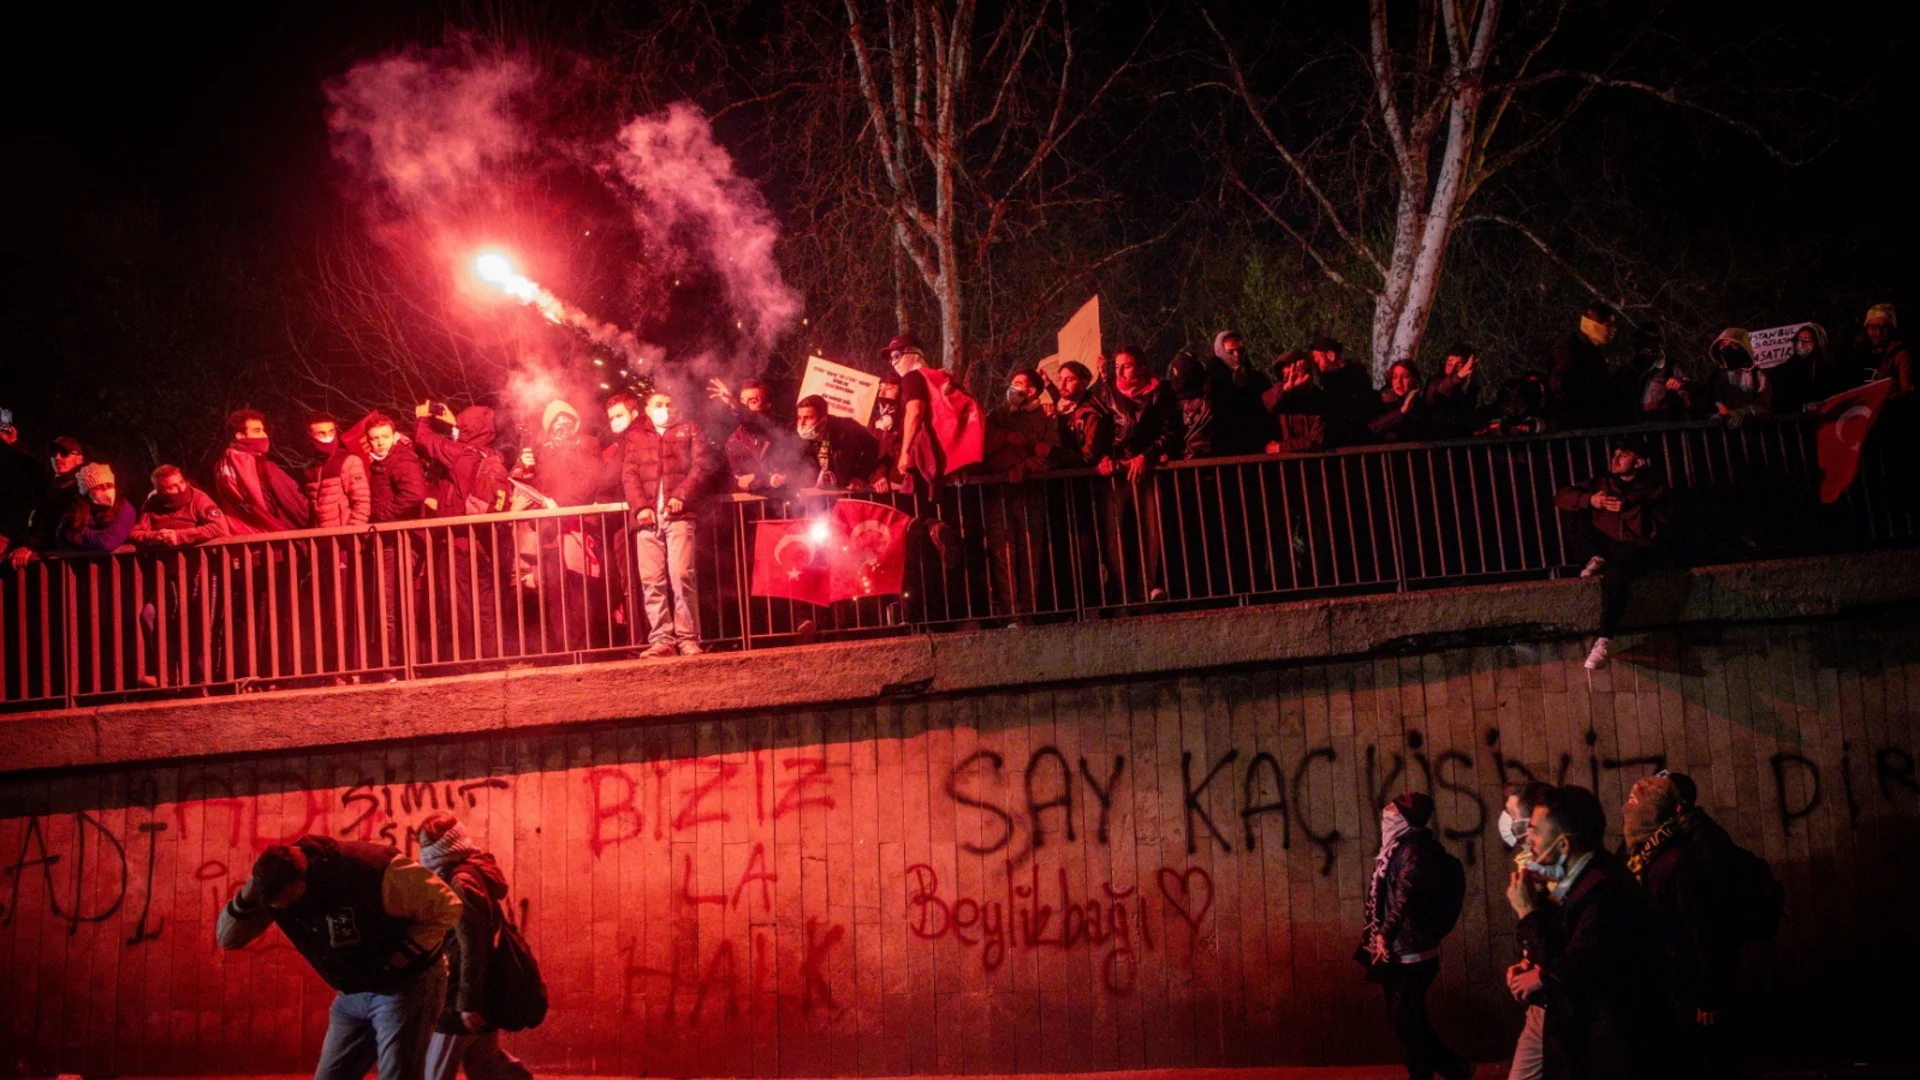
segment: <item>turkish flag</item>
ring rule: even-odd
[[[1823,503],[1833,503],[1846,491],[1856,476],[1861,450],[1871,428],[1892,388],[1892,379],[1882,379],[1835,395],[1818,406],[1821,424],[1817,437],[1817,452],[1822,474],[1820,497]]]
[[[827,559],[829,567],[827,593],[833,601],[866,597],[902,593],[906,568],[907,532],[912,516],[884,504],[846,498],[836,504],[832,512],[833,528]]]
[[[824,520],[792,519],[772,519],[756,522],[753,566],[750,595],[794,600],[824,606],[832,601],[828,595],[829,569],[824,557],[831,538],[831,526]]]

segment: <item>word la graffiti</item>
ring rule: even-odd
[[[964,949],[978,948],[982,970],[991,974],[1002,966],[1012,950],[1066,952],[1083,949],[1100,954],[1101,984],[1111,993],[1125,995],[1135,986],[1142,953],[1158,949],[1147,895],[1137,884],[1119,888],[1110,882],[1100,884],[1098,894],[1077,898],[1067,868],[1059,866],[1052,894],[1043,891],[1042,872],[1036,862],[1023,871],[1016,861],[1008,860],[1002,893],[996,896],[942,896],[938,873],[927,863],[907,867],[907,926],[914,935],[925,940],[952,939]],[[1201,926],[1213,905],[1213,881],[1205,868],[1161,868],[1154,874],[1161,902],[1187,929],[1186,959],[1190,963],[1200,940]]]

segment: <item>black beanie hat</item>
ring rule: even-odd
[[[1435,806],[1431,796],[1423,792],[1406,792],[1395,798],[1392,804],[1411,827],[1425,827],[1431,820],[1435,810]]]

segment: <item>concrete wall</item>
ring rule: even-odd
[[[1610,672],[1585,673],[1582,643],[1542,628],[1581,620],[1586,586],[1533,586],[1505,645],[1448,636],[1500,624],[1471,590],[1426,599],[1427,621],[1410,616],[1356,635],[1339,660],[1262,656],[1243,639],[1214,642],[1233,666],[1189,673],[1197,630],[1247,613],[1098,628],[1078,640],[1160,631],[1160,648],[1111,649],[1068,683],[1038,684],[1060,661],[1015,631],[913,645],[968,655],[971,688],[809,707],[757,705],[685,720],[574,719],[570,697],[501,730],[461,730],[458,709],[419,717],[450,728],[430,739],[366,743],[365,724],[400,735],[408,717],[368,714],[344,736],[321,712],[354,695],[284,696],[188,709],[89,714],[94,750],[32,748],[62,721],[45,717],[8,728],[8,763],[87,753],[121,762],[7,774],[0,792],[0,1070],[40,1074],[301,1073],[316,1056],[329,994],[276,933],[231,955],[212,946],[213,919],[262,846],[306,832],[408,843],[408,824],[450,806],[501,860],[556,999],[549,1023],[508,1043],[541,1071],[688,1075],[955,1073],[1385,1060],[1394,1056],[1374,993],[1351,960],[1381,802],[1407,787],[1434,790],[1449,845],[1471,863],[1468,909],[1448,951],[1434,1007],[1443,1029],[1481,1057],[1497,1055],[1518,1021],[1498,977],[1514,950],[1494,821],[1502,781],[1527,776],[1592,784],[1614,808],[1633,779],[1665,763],[1694,773],[1709,807],[1789,885],[1787,930],[1752,957],[1745,985],[1755,1019],[1833,1035],[1863,1020],[1853,974],[1912,962],[1916,930],[1884,898],[1914,896],[1920,797],[1912,756],[1920,746],[1920,638],[1891,566],[1876,579],[1889,606],[1812,621],[1694,625],[1636,636]],[[691,699],[689,665],[667,665],[656,682],[633,668],[614,708]],[[244,739],[274,750],[184,761],[167,716],[197,716],[209,752]],[[1785,570],[1722,590],[1746,603],[1810,605]],[[751,657],[709,688],[702,710],[725,709],[753,672]],[[805,675],[792,656],[763,658],[785,680]],[[815,652],[832,669],[852,650]]]

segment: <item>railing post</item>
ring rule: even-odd
[[[409,531],[402,529],[390,533],[395,539],[397,551],[395,580],[393,584],[398,612],[395,620],[396,632],[401,639],[402,677],[408,680],[415,679],[416,651],[415,646],[416,616],[413,609],[413,559]]]
[[[63,622],[63,701],[67,709],[76,708],[79,662],[77,604],[77,576],[73,573],[71,560],[62,559],[57,562],[57,576],[60,592],[59,608]]]

